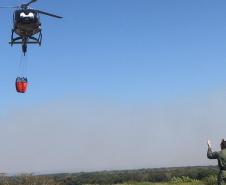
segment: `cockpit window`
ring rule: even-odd
[[[34,19],[35,15],[34,17],[34,13],[31,12],[27,14],[26,14],[23,12],[20,13],[20,18],[29,18]]]

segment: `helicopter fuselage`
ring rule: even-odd
[[[13,27],[11,37],[11,41],[8,43],[12,46],[15,44],[21,44],[22,46],[22,50],[24,54],[24,56],[27,51],[27,45],[30,44],[38,44],[40,47],[42,43],[42,34],[40,18],[40,14],[52,17],[58,18],[62,18],[63,17],[54,14],[43,11],[36,9],[31,9],[30,6],[33,3],[37,1],[38,0],[30,0],[28,3],[20,5],[21,6],[11,7],[18,9],[14,11],[13,20]]]
[[[37,44],[40,46],[42,41],[41,24],[39,14],[37,11],[31,9],[23,8],[18,10],[17,9],[14,13],[13,18],[13,26],[11,38],[11,42],[8,42],[12,45],[11,46],[15,44],[21,44],[22,46],[22,50],[24,54],[24,56],[27,51],[27,44]],[[14,37],[14,33],[18,35],[17,37]],[[38,37],[34,35],[36,35],[37,33]]]
[[[38,33],[41,31],[41,27],[40,18],[38,13],[31,9],[24,9],[26,10],[20,9],[22,10],[16,10],[14,13],[13,22],[14,20],[14,28],[13,28],[16,34],[22,37],[29,37]]]

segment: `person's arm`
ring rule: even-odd
[[[207,157],[210,159],[217,159],[218,157],[218,152],[212,152],[211,143],[209,139],[207,143],[208,144]]]

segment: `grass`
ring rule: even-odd
[[[164,182],[166,183],[151,183],[145,182],[143,183],[131,183],[117,184],[118,185],[173,185],[175,184],[168,182],[170,183]],[[193,182],[181,183],[177,183],[177,185],[204,185],[204,183],[200,181],[198,182]]]

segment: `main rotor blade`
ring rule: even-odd
[[[46,12],[38,10],[34,10],[37,12],[41,14],[42,14],[53,17],[58,18],[63,18],[63,17],[56,15]]]
[[[33,3],[37,1],[38,0],[32,0],[25,5],[28,6]]]
[[[6,8],[10,8],[15,9],[20,7],[18,6],[0,6],[0,8],[3,8],[1,9]]]

